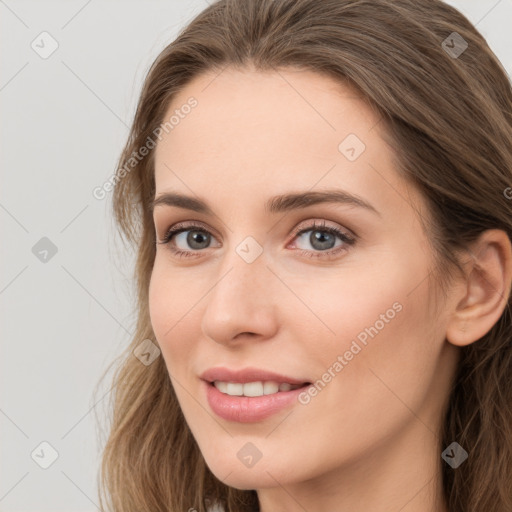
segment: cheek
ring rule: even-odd
[[[391,430],[411,416],[410,410],[419,411],[427,398],[429,389],[435,377],[436,368],[443,339],[442,330],[435,318],[430,318],[428,286],[427,280],[422,281],[417,277],[425,274],[426,262],[412,262],[402,265],[383,263],[378,272],[363,279],[362,275],[349,277],[329,290],[336,300],[327,305],[322,317],[334,332],[314,349],[314,354],[321,354],[317,360],[317,394],[310,399],[312,407],[332,411],[330,421],[347,429],[362,432],[366,429],[369,437],[381,435],[385,429]],[[373,431],[372,425],[379,425],[380,432]]]
[[[180,362],[185,357],[191,345],[187,339],[187,327],[191,325],[197,325],[194,315],[194,295],[192,291],[181,283],[177,276],[165,269],[165,264],[158,263],[158,257],[152,273],[148,294],[149,314],[154,334],[158,342],[164,359],[170,371],[172,367],[180,367]]]
[[[148,294],[149,315],[154,334],[159,342],[163,341],[165,330],[170,328],[172,319],[171,314],[174,305],[169,303],[171,298],[171,294],[167,292],[169,283],[166,281],[165,276],[160,270],[159,265],[155,262],[150,282]]]
[[[312,361],[316,361],[316,372],[320,377],[330,370],[337,375],[345,374],[338,378],[338,384],[357,396],[369,388],[371,394],[378,389],[372,390],[378,380],[379,368],[390,385],[402,388],[413,385],[426,370],[432,372],[442,336],[439,320],[430,317],[429,306],[428,281],[420,277],[428,275],[428,262],[425,257],[414,257],[388,253],[388,258],[382,258],[379,263],[362,268],[345,270],[339,277],[316,280],[313,288],[309,282],[307,292],[307,304],[316,315],[304,315],[302,323],[303,340],[318,340],[307,348]],[[384,385],[382,395],[391,395]],[[328,374],[323,380],[330,379]]]
[[[304,333],[300,338],[304,343],[316,339],[317,343],[308,343],[308,349],[321,355],[320,359],[326,368],[333,357],[350,349],[354,340],[362,347],[361,354],[369,351],[371,340],[385,337],[403,326],[404,308],[411,310],[410,301],[406,294],[410,289],[410,279],[406,273],[399,274],[382,270],[373,274],[356,269],[342,272],[338,277],[329,277],[314,280],[315,286],[310,282],[295,283],[295,290],[300,290],[299,295],[306,298],[305,303],[308,307],[300,317],[293,316],[296,322],[301,322],[300,331]],[[391,348],[388,342],[387,349]],[[354,352],[358,350],[355,346]]]

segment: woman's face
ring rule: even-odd
[[[436,314],[428,288],[434,258],[417,215],[428,215],[422,197],[395,172],[391,150],[381,138],[379,116],[350,89],[316,73],[289,69],[276,72],[237,71],[229,68],[218,74],[200,75],[174,99],[165,119],[176,116],[171,129],[164,130],[155,155],[156,200],[154,219],[158,241],[163,241],[170,227],[183,229],[166,243],[158,244],[149,293],[151,322],[184,415],[211,471],[229,486],[250,489],[285,486],[350,471],[355,476],[365,461],[380,460],[379,464],[405,464],[436,443],[440,417],[455,360],[455,348],[445,341],[447,317],[441,306]],[[307,384],[298,390],[276,391],[280,382]],[[220,368],[242,373],[225,374],[205,373]],[[191,199],[179,202],[166,194],[179,194]],[[195,107],[184,107],[192,96]],[[257,370],[281,376],[260,375]],[[209,383],[220,379],[219,388]]]

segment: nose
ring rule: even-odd
[[[277,278],[267,267],[267,262],[262,253],[255,261],[248,263],[234,250],[226,257],[212,285],[212,289],[205,297],[207,303],[202,320],[202,329],[205,336],[220,344],[231,345],[242,343],[248,339],[259,340],[269,339],[275,335],[277,328],[277,294],[270,291],[275,291]]]

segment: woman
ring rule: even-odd
[[[120,159],[113,199],[114,212],[124,238],[137,249],[138,318],[136,335],[119,362],[113,383],[112,426],[103,456],[101,479],[104,510],[120,511],[296,511],[396,511],[503,512],[512,510],[512,365],[510,299],[512,272],[512,195],[512,89],[504,69],[474,26],[455,9],[437,0],[219,0],[199,14],[157,58],[146,78],[128,142]]]

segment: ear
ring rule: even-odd
[[[446,337],[449,342],[457,346],[466,346],[478,340],[490,331],[502,314],[507,304],[511,289],[512,269],[512,251],[510,239],[503,230],[491,229],[482,233],[476,242],[472,244],[469,250],[470,259],[465,265],[466,280],[458,287],[454,299],[455,306],[449,318]]]

